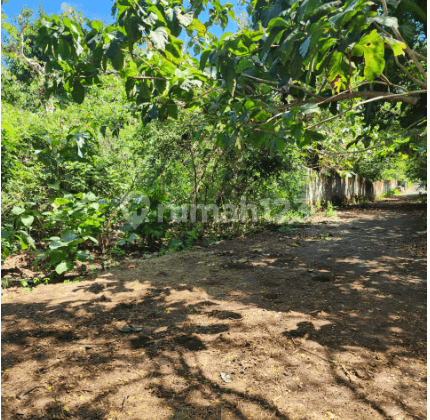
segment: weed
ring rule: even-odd
[[[7,288],[11,287],[11,281],[12,283],[11,279],[7,278],[1,280],[1,287],[3,288]]]
[[[333,209],[337,208],[333,206],[330,200],[329,202],[328,200],[327,205],[325,212],[325,215],[328,217],[335,217],[337,216],[337,212]]]
[[[114,246],[114,247],[108,250],[108,253],[117,257],[122,257],[126,255],[126,251],[125,250],[118,247],[119,246]]]
[[[76,279],[72,280],[64,280],[63,284],[68,284],[80,282],[85,281],[86,279],[82,277],[77,277]]]
[[[285,224],[281,226],[278,230],[278,232],[282,233],[291,234],[293,233],[293,231],[289,225],[287,224]]]

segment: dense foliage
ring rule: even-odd
[[[236,33],[226,33],[218,39],[210,32],[213,24],[225,28],[230,19],[237,19],[232,4],[192,0],[187,9],[179,1],[118,0],[112,10],[116,22],[110,25],[85,19],[71,9],[59,16],[48,16],[41,8],[36,17],[26,8],[10,23],[2,13],[4,28],[2,86],[2,261],[12,252],[30,247],[38,256],[34,264],[60,276],[74,268],[75,261],[91,261],[93,251],[106,252],[137,244],[144,249],[181,249],[202,236],[214,239],[256,228],[249,216],[241,222],[220,223],[231,218],[230,212],[221,210],[220,221],[211,213],[207,223],[201,223],[202,212],[198,210],[198,224],[182,218],[177,207],[201,204],[242,205],[244,200],[257,204],[259,216],[268,212],[263,200],[279,201],[270,209],[274,217],[285,198],[296,210],[309,169],[334,168],[345,177],[356,173],[371,181],[390,178],[426,181],[426,32],[424,11],[412,0],[374,3],[362,0],[334,1],[309,0],[291,1],[253,1],[245,4],[248,14]],[[158,204],[163,205],[166,213],[179,214],[175,222],[159,218]],[[144,222],[133,226],[129,215],[142,216]],[[207,22],[199,20],[205,10],[209,12]],[[185,46],[181,38],[184,33],[189,41]],[[141,199],[142,195],[149,197],[149,204]]]

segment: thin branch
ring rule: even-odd
[[[381,145],[377,145],[361,150],[350,151],[340,152],[335,150],[325,151],[320,151],[318,150],[317,152],[324,155],[328,155],[330,153],[335,153],[336,155],[340,155],[357,153],[361,153],[381,147]],[[428,118],[426,116],[415,122],[391,138],[391,142],[387,144],[384,146],[388,146],[393,143],[393,140],[400,136],[411,128],[416,125],[418,125],[423,122]]]
[[[321,102],[317,104],[320,105],[331,102],[340,101],[347,99],[356,98],[374,98],[371,100],[378,100],[382,99],[387,100],[394,100],[407,103],[414,105],[418,102],[418,98],[410,98],[407,96],[425,92],[420,90],[420,91],[409,92],[405,92],[400,94],[393,94],[385,92],[376,91],[362,92],[344,93],[340,95],[336,95]]]
[[[380,76],[384,76],[387,82],[375,81],[371,82],[373,83],[367,82],[363,83],[362,85],[371,84],[378,84],[391,86],[395,88],[400,89],[406,92],[408,92],[408,90],[400,85],[394,84],[387,79],[386,76],[383,75]]]
[[[306,127],[306,129],[310,129],[314,127],[318,126],[343,115],[353,109],[359,106],[361,106],[365,104],[383,99],[387,99],[387,95],[382,95],[384,96],[379,96],[360,102],[355,105],[350,107],[346,110],[334,116],[321,121],[310,126]],[[408,92],[409,93],[395,94],[390,95],[388,96],[392,99],[396,97],[402,97],[405,95],[409,95],[416,94],[425,93],[428,91],[426,90],[418,90],[420,91]],[[371,93],[375,93],[377,92],[373,92]]]
[[[132,79],[143,80],[149,79],[156,80],[171,80],[166,78],[161,77],[157,77],[143,76],[134,76],[130,78]]]
[[[397,57],[398,56],[394,56],[395,61],[397,66],[405,73],[408,78],[408,79],[421,86],[422,87],[426,88],[427,84],[413,77],[410,73],[399,61]]]
[[[242,73],[241,76],[244,77],[248,78],[252,80],[267,84],[273,86],[277,86],[278,82],[274,81],[270,81],[258,78],[245,74]],[[288,86],[302,91],[308,94],[309,95],[314,97],[320,100],[323,100],[323,97],[313,93],[302,87],[297,85],[288,84],[285,86]],[[282,90],[277,88],[272,88],[272,90],[279,92]]]
[[[401,132],[400,134],[410,129],[414,126],[416,125],[420,125],[423,122],[427,120],[427,116],[426,116],[424,117],[423,117],[417,121],[413,123]]]
[[[251,79],[255,81],[261,82],[269,85],[276,86],[278,85],[278,82],[274,81],[270,81],[258,78],[245,74],[242,73],[241,76]]]
[[[426,73],[417,59],[417,58],[414,51],[410,49],[410,48],[401,35],[399,31],[396,27],[392,27],[392,29],[397,39],[402,42],[406,45],[406,49],[405,50],[407,53],[411,58],[424,80],[428,79],[427,78],[427,74]],[[388,10],[386,0],[381,0],[385,16],[388,16]],[[426,85],[422,87],[426,87]]]
[[[427,64],[427,57],[426,57],[415,51],[413,51],[416,56],[420,59],[426,62]]]
[[[16,56],[23,58],[31,69],[41,76],[45,76],[45,70],[44,66],[41,66],[35,59],[31,59],[25,56],[24,51],[24,32],[28,25],[29,24],[26,24],[21,26],[20,31],[20,52],[16,54],[18,55]]]

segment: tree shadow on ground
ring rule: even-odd
[[[416,239],[407,227],[419,222],[419,207],[394,200],[374,205],[375,209],[364,209],[361,220],[351,223],[349,213],[335,223],[297,229],[287,240],[279,232],[263,232],[245,240],[232,240],[210,249],[173,254],[150,262],[137,269],[106,272],[94,281],[70,285],[40,286],[40,293],[32,292],[3,302],[2,411],[6,418],[107,418],[249,419],[253,418],[274,419],[370,418],[374,419],[421,418],[425,415],[425,379],[423,368],[426,356],[425,286],[425,261],[418,256],[412,258],[406,251]],[[143,330],[127,333],[118,331],[128,324]],[[376,219],[382,210],[394,212],[390,217]],[[232,382],[225,382],[220,375],[230,375]],[[245,258],[246,263],[233,262]],[[265,251],[256,253],[254,247]]]

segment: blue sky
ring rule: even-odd
[[[96,0],[81,2],[64,1],[52,0],[42,0],[41,3],[43,10],[49,14],[60,14],[64,3],[73,7],[83,15],[91,20],[100,20],[108,23],[112,22],[112,19],[110,11],[113,3],[112,0]],[[3,4],[2,8],[9,20],[19,13],[23,5],[27,5],[27,7],[37,11],[40,3],[36,0],[10,0],[9,4]],[[223,32],[219,27],[212,27],[211,32],[217,36],[221,36]],[[235,32],[237,27],[233,24],[229,23],[225,32]],[[233,4],[237,4],[237,0],[225,0],[220,3],[232,2]],[[206,16],[203,13],[200,17],[201,20],[205,21]]]

